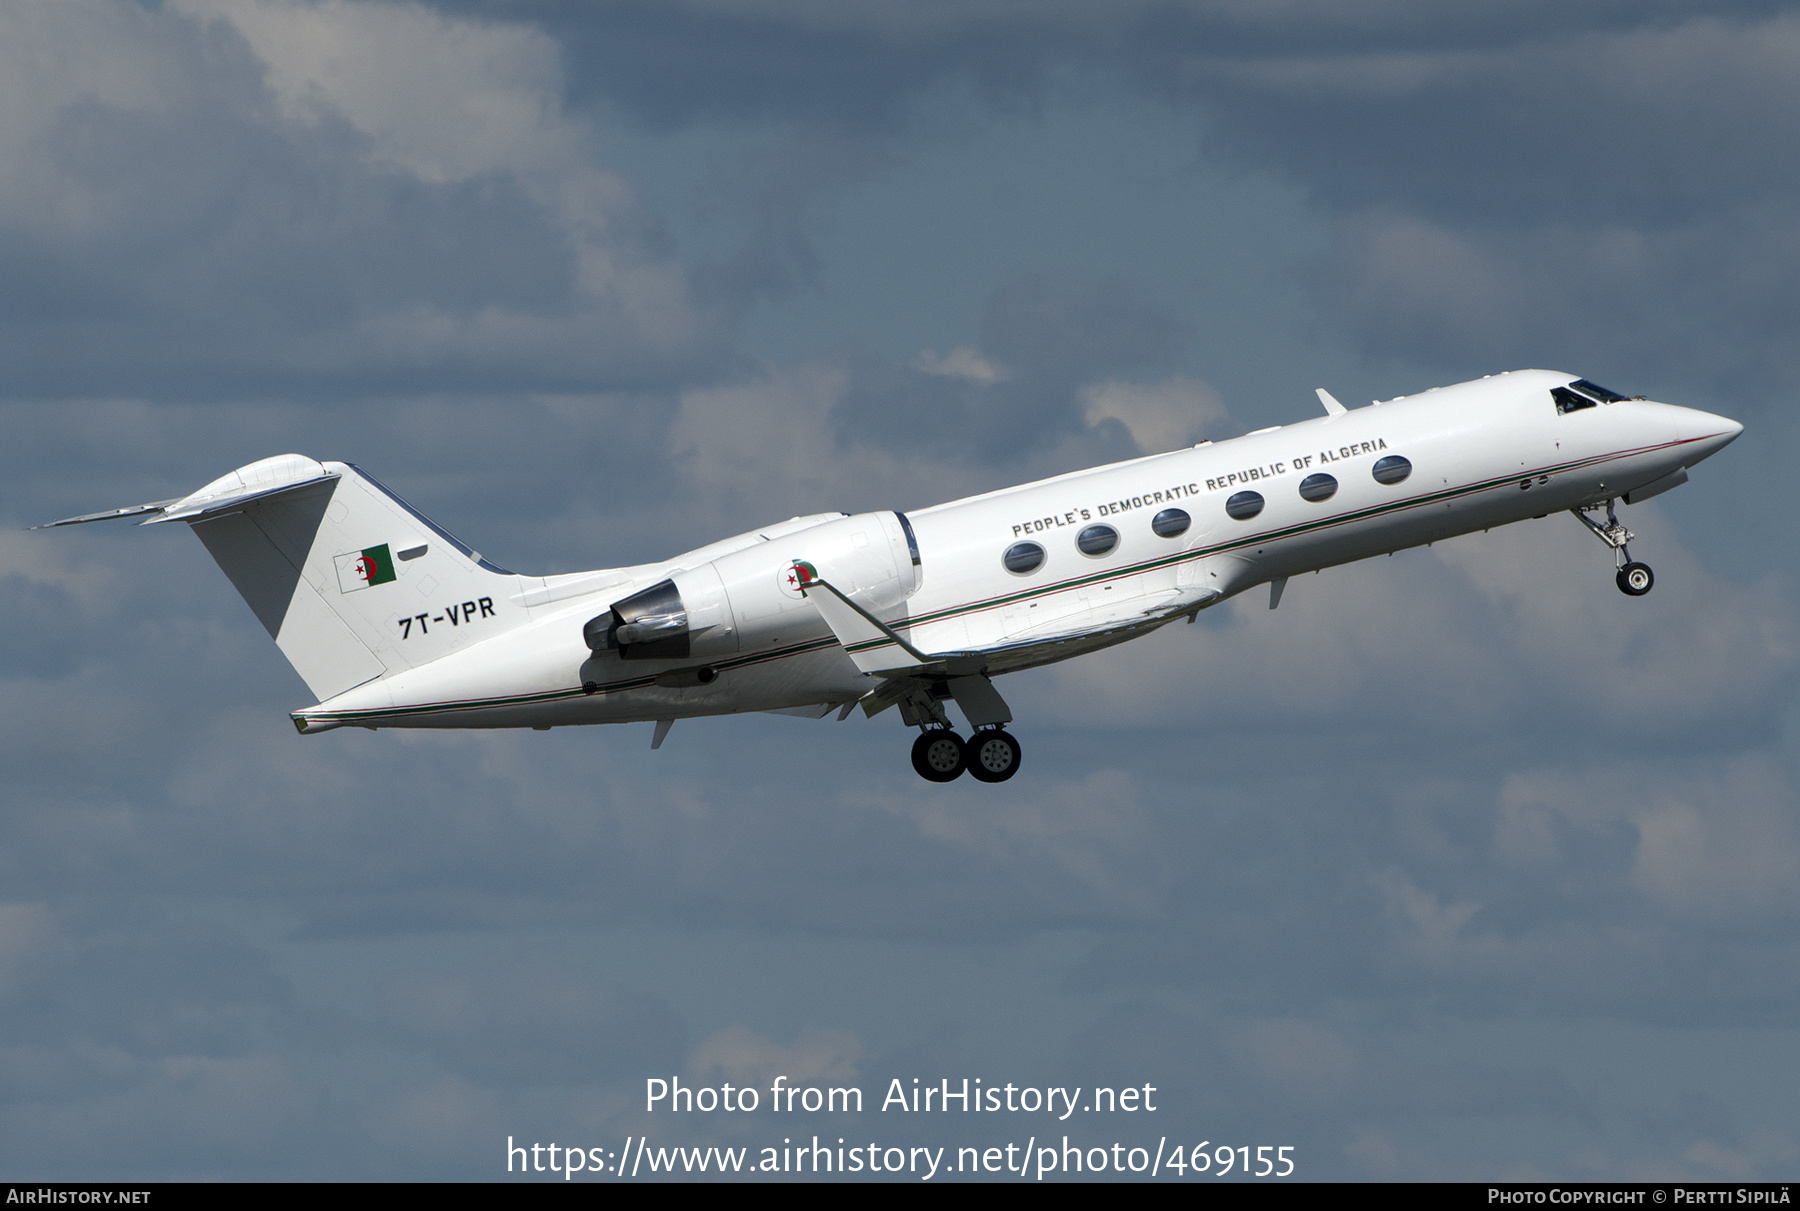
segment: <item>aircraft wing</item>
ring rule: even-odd
[[[979,653],[923,653],[888,625],[829,582],[811,572],[808,564],[796,565],[804,578],[800,586],[857,666],[863,673],[885,677],[932,673],[940,674],[979,672],[983,662]]]
[[[1046,664],[1119,643],[1185,615],[1192,615],[1221,596],[1213,589],[1176,590],[1059,620],[1048,628],[1016,636],[1003,643],[973,650],[938,653],[922,652],[891,626],[815,574],[802,587],[860,671],[884,681],[861,700],[865,713],[872,716],[936,682],[947,683],[960,705],[997,718],[1011,718],[988,679],[991,675]]]

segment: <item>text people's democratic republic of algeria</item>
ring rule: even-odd
[[[1313,453],[1296,455],[1289,459],[1242,467],[1205,480],[1149,488],[1139,494],[1068,509],[1059,513],[1014,524],[1011,529],[1013,537],[1082,524],[1100,518],[1117,516],[1146,508],[1160,508],[1208,492],[1226,491],[1277,478],[1297,471],[1348,460],[1389,449],[1385,439],[1379,437]]]

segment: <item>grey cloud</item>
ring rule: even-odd
[[[1347,216],[1335,227],[1332,249],[1314,271],[1320,298],[1366,346],[1431,363],[1467,366],[1569,365],[1603,380],[1626,375],[1651,383],[1654,396],[1702,390],[1695,404],[1744,411],[1765,424],[1769,392],[1785,390],[1800,373],[1784,325],[1796,302],[1789,266],[1800,240],[1796,217],[1767,208],[1730,207],[1690,224],[1652,230],[1610,223],[1503,230],[1469,223],[1441,224],[1385,206]]]
[[[1167,367],[1189,334],[1179,318],[1129,284],[1114,278],[1042,273],[1005,285],[988,299],[981,318],[979,356],[991,359],[995,368],[985,373],[955,373],[938,366],[889,366],[870,360],[856,367],[833,416],[840,441],[850,445],[865,443],[884,449],[923,451],[935,458],[1021,465],[1028,457],[1072,438],[1085,438],[1083,454],[1090,464],[1128,457],[1137,451],[1116,432],[1092,427],[1079,391],[1097,380]]]
[[[1181,78],[1184,61],[1197,54],[1264,56],[1306,50],[1375,51],[1397,47],[1425,52],[1520,43],[1648,27],[1654,29],[1707,14],[1751,18],[1780,9],[1771,3],[1561,5],[1535,0],[1448,9],[1401,0],[1348,7],[1315,0],[1252,4],[1234,0],[1146,0],[1097,6],[1085,3],[876,3],[845,6],[798,0],[699,0],[678,4],[574,4],[561,0],[515,0],[508,13],[550,29],[565,46],[578,90],[611,95],[665,123],[702,120],[718,114],[881,124],[896,122],[908,94],[953,71],[974,74],[996,98],[1019,99],[1042,87],[1060,63],[1121,67],[1153,80]],[[486,13],[466,0],[441,0],[437,7],[453,13]]]
[[[0,306],[11,318],[0,354],[13,369],[10,391],[65,395],[117,389],[193,396],[238,387],[358,381],[452,385],[483,381],[586,386],[652,381],[718,357],[719,315],[697,303],[655,224],[624,183],[595,159],[585,127],[561,110],[554,52],[540,35],[501,26],[455,25],[407,7],[250,5],[211,16],[197,3],[158,10],[79,4],[17,8],[10,77],[30,102],[10,108],[4,142],[12,186],[0,199],[0,255],[13,288]],[[382,77],[385,45],[407,44],[411,63],[446,103],[426,107],[408,83]],[[102,69],[41,75],[31,65],[69,56]],[[318,55],[336,37],[360,53]]]
[[[1550,362],[1639,368],[1763,392],[1792,383],[1794,369],[1779,317],[1792,310],[1793,183],[1789,158],[1768,151],[1792,142],[1788,83],[1797,42],[1792,14],[1773,4],[1557,6],[1536,1],[1445,10],[1405,3],[1375,5],[1160,3],[1104,6],[820,6],[798,3],[586,7],[525,3],[512,10],[565,38],[573,89],[596,89],[671,126],[741,121],[747,116],[821,131],[854,128],[875,143],[909,127],[917,101],[946,79],[972,79],[991,110],[1010,110],[1102,81],[1192,111],[1204,121],[1200,152],[1295,181],[1337,226],[1337,251],[1320,269],[1318,298],[1326,324],[1346,330],[1371,357],[1401,357],[1457,372]],[[820,145],[799,177],[829,192],[831,154]],[[786,235],[763,246],[806,248],[805,238]]]
[[[1400,39],[1377,52],[1338,46],[1322,53],[1196,60],[1197,89],[1228,119],[1217,131],[1224,141],[1265,162],[1275,138],[1282,163],[1346,210],[1402,197],[1425,213],[1517,225],[1540,221],[1665,225],[1789,191],[1791,169],[1765,149],[1785,141],[1796,26],[1787,15],[1746,14],[1724,19],[1693,15],[1677,24],[1649,17],[1625,26],[1587,32],[1549,27],[1528,40],[1413,49]]]
[[[565,950],[571,970],[547,972],[523,965],[484,966],[480,971],[445,972],[414,969],[397,973],[387,983],[381,997],[396,1048],[427,1048],[437,1052],[444,1067],[487,1088],[540,1084],[599,1084],[638,1076],[641,1071],[671,1069],[679,1060],[686,1033],[680,1020],[656,1000],[606,987],[603,975],[582,968],[580,948]]]

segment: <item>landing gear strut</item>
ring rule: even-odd
[[[1623,593],[1634,597],[1646,595],[1654,585],[1654,574],[1647,564],[1631,561],[1627,545],[1634,536],[1616,517],[1614,500],[1604,501],[1605,523],[1600,522],[1588,515],[1601,506],[1595,505],[1573,507],[1570,511],[1589,529],[1613,549],[1617,566],[1616,582]]]

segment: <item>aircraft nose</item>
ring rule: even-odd
[[[1744,425],[1729,418],[1696,409],[1668,405],[1677,439],[1685,443],[1693,453],[1692,459],[1683,459],[1684,465],[1690,465],[1722,449],[1742,433]]]

